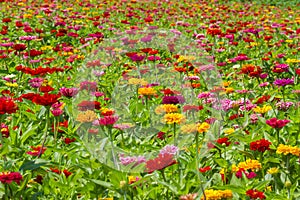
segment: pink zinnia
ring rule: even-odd
[[[30,80],[29,81],[29,85],[34,88],[38,88],[42,85],[44,80],[42,79],[44,78],[34,78]]]
[[[280,120],[276,118],[272,118],[268,120],[266,120],[266,123],[270,126],[274,128],[278,128],[279,129],[283,127],[291,121],[289,120],[285,120],[287,119],[281,120]]]
[[[60,92],[63,96],[71,98],[69,97],[73,97],[78,94],[79,89],[77,88],[70,88],[62,87],[61,89],[60,87]]]
[[[104,116],[104,117],[94,121],[93,124],[93,125],[98,126],[96,125],[106,126],[110,126],[116,123],[119,118],[118,116]]]

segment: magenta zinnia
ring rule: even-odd
[[[5,173],[0,173],[0,181],[4,184],[9,184],[13,182],[17,182],[15,183],[20,184],[20,180],[21,181],[23,177],[22,176],[19,172],[6,172],[8,173],[3,172]]]
[[[272,118],[268,120],[266,120],[266,122],[267,124],[272,127],[275,128],[279,129],[283,127],[291,121],[289,120],[285,120],[287,119],[281,120],[280,120],[276,118]]]
[[[93,124],[93,125],[98,126],[96,125],[106,126],[110,126],[115,124],[119,118],[118,116],[104,116],[104,117],[94,121]]]

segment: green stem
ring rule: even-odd
[[[58,125],[56,128],[56,117],[54,117],[54,143],[56,143],[57,135],[58,129],[57,131],[58,127]]]
[[[285,102],[285,98],[284,87],[282,87],[282,90],[283,102]]]
[[[263,165],[263,153],[265,152],[261,152],[260,155],[260,156],[259,160],[262,165]],[[265,170],[261,169],[262,178],[263,180],[265,176],[264,171]]]
[[[108,132],[110,139],[111,146],[112,154],[114,165],[115,166],[117,170],[119,170],[119,166],[115,155],[114,148],[113,140],[112,133],[112,128],[110,127],[108,127]]]
[[[164,171],[164,169],[160,170],[161,173],[164,181],[167,183],[167,181]]]
[[[280,133],[279,135],[280,129],[276,129],[277,145],[278,147],[280,143]]]
[[[174,137],[174,145],[177,146],[177,142],[176,133],[176,123],[173,123],[173,127]]]
[[[40,158],[44,147],[45,145],[46,140],[48,135],[48,130],[50,119],[49,120],[50,116],[50,108],[47,107],[46,110],[47,108],[46,122],[45,129],[45,133],[41,148],[39,153],[37,157],[38,158]]]

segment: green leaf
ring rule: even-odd
[[[179,190],[179,188],[175,187],[175,186],[170,184],[163,181],[158,180],[156,181],[162,185],[166,186],[168,188],[174,193],[177,195]]]
[[[221,167],[226,168],[228,163],[227,162],[225,159],[215,159],[214,161]]]
[[[26,131],[22,134],[21,141],[22,145],[28,138],[36,133],[35,131],[40,125],[41,124],[37,124],[33,126],[31,125],[34,123],[31,123],[26,129]]]
[[[45,166],[45,165],[49,164],[49,162],[45,160],[40,159],[32,161],[28,161],[26,162],[25,160],[19,170],[22,171],[30,170],[34,170],[40,168],[41,166]]]
[[[108,182],[103,181],[94,179],[88,179],[98,185],[100,185],[106,188],[111,190],[115,190],[112,184]]]

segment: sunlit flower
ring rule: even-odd
[[[143,85],[143,86],[148,84],[148,82],[143,79],[134,78],[130,78],[128,81],[128,84],[133,85]]]
[[[248,159],[244,162],[240,162],[237,167],[239,168],[243,168],[245,170],[251,170],[253,171],[261,169],[262,167],[261,163],[257,160]]]
[[[270,148],[271,142],[265,139],[261,139],[250,143],[250,150],[254,151],[265,152],[266,150],[270,150]]]
[[[246,191],[246,195],[250,197],[252,199],[264,199],[266,198],[263,192],[259,191],[255,189],[251,189]]]
[[[229,128],[225,130],[224,129],[224,133],[228,135],[232,134],[235,130],[234,128]]]
[[[155,112],[156,114],[169,113],[173,113],[178,111],[178,107],[176,105],[172,104],[165,104],[161,105],[160,104],[157,108],[156,106]]]
[[[4,172],[0,173],[0,182],[3,184],[12,184],[10,183],[15,182],[19,185],[22,179],[23,179],[22,175],[18,172]]]
[[[104,117],[94,121],[93,124],[95,126],[99,126],[97,125],[104,126],[111,126],[115,124],[119,118],[118,116],[104,116]]]
[[[156,90],[154,88],[150,87],[143,87],[138,89],[138,94],[146,96],[151,96],[156,94]]]
[[[255,113],[259,113],[263,114],[267,112],[272,109],[272,107],[267,105],[262,106],[264,107],[255,106],[257,107],[253,108],[253,111],[257,112]]]
[[[0,115],[6,114],[10,114],[15,113],[18,109],[17,103],[16,105],[15,102],[10,98],[4,97],[0,97]]]
[[[206,198],[206,200],[214,200],[229,199],[233,198],[233,195],[231,190],[218,190],[208,189],[210,190],[206,190],[204,191]],[[204,200],[204,196],[203,197],[202,195],[201,200]]]
[[[278,145],[276,153],[278,154],[282,154],[286,155],[291,154],[296,156],[300,156],[300,148],[296,146],[293,146],[289,145],[279,144],[279,147]]]
[[[181,114],[177,113],[167,113],[169,114],[165,114],[162,120],[164,123],[171,124],[179,124],[185,121],[185,117]]]
[[[182,133],[194,133],[198,131],[198,126],[200,125],[196,124],[184,124],[186,125],[182,125],[180,128],[180,129]]]
[[[290,120],[285,120],[287,119],[281,120],[280,120],[276,118],[272,118],[268,120],[266,120],[266,122],[267,124],[272,127],[275,128],[279,129],[282,128],[290,122]]]
[[[277,167],[273,167],[273,168],[268,169],[267,173],[270,174],[276,174],[280,171],[279,170]]]
[[[41,148],[43,147],[41,145],[34,147],[35,146],[31,146],[32,151],[25,152],[28,154],[32,156],[39,156],[45,152],[47,148],[45,147]]]
[[[92,122],[97,119],[97,115],[94,111],[90,110],[86,110],[85,112],[80,112],[77,117],[76,120],[77,121],[82,123],[91,122]]]
[[[203,133],[208,131],[207,130],[210,128],[210,124],[206,122],[202,122],[204,123],[198,123],[197,125],[197,129],[199,133]]]

